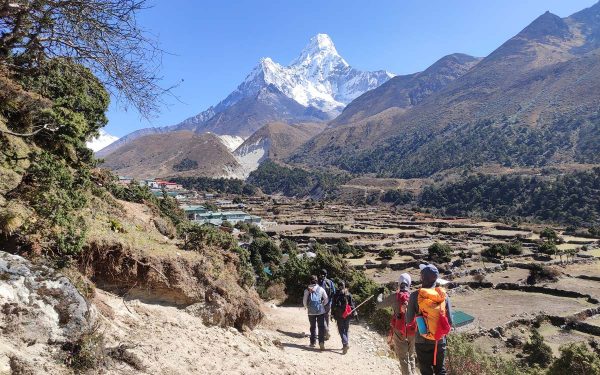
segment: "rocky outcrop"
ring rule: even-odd
[[[17,334],[24,340],[30,342],[49,342],[58,343],[65,342],[91,325],[93,315],[85,299],[68,279],[50,268],[33,264],[22,257],[0,251],[0,315],[3,333]]]
[[[94,323],[96,315],[85,299],[68,279],[49,267],[34,264],[19,256],[0,251],[0,373],[58,373],[56,357],[60,351],[61,344],[76,340],[82,333],[87,331]]]
[[[117,242],[91,242],[85,252],[85,256],[80,259],[80,271],[96,283],[97,287],[115,292],[129,299],[137,299],[150,303],[157,303],[185,309],[192,314],[201,317],[206,325],[231,326],[241,330],[254,328],[264,317],[260,309],[260,301],[255,291],[241,286],[237,269],[237,256],[223,251],[207,249],[202,253],[182,251],[180,254],[164,255],[140,253]]]

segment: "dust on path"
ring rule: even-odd
[[[331,338],[326,344],[326,350],[322,352],[309,347],[309,338],[304,336],[308,329],[308,321],[305,310],[295,307],[277,307],[265,305],[266,320],[254,331],[243,333],[231,328],[205,327],[199,319],[177,308],[143,303],[139,301],[127,301],[128,310],[120,298],[100,290],[95,304],[101,304],[103,312],[109,312],[110,318],[105,319],[105,335],[109,340],[109,344],[116,345],[125,343],[135,348],[130,351],[144,364],[141,371],[125,365],[110,369],[105,373],[114,374],[298,374],[323,374],[344,372],[356,374],[394,374],[399,372],[398,362],[388,356],[387,345],[384,338],[365,327],[353,324],[350,329],[350,351],[344,356],[341,351],[341,341],[333,324]]]

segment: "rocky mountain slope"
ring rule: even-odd
[[[164,127],[141,129],[125,136],[105,149],[96,154],[100,157],[104,157],[123,145],[141,136],[183,130],[190,130],[202,133],[209,131],[217,134],[247,137],[267,123],[280,121],[292,123],[322,121],[330,119],[339,114],[346,104],[363,93],[377,87],[394,76],[386,71],[364,72],[351,67],[338,53],[330,37],[325,34],[318,34],[312,38],[296,59],[288,66],[281,65],[268,58],[263,58],[238,87],[229,95],[216,105],[176,125]]]
[[[107,156],[103,165],[118,174],[136,178],[141,178],[175,176],[194,176],[229,177],[237,174],[241,166],[218,136],[212,133],[198,134],[186,130],[161,134],[146,135],[126,144]]]
[[[275,122],[264,126],[255,132],[252,136],[245,140],[243,144],[235,150],[235,155],[244,170],[243,177],[245,178],[253,171],[258,168],[259,164],[266,159],[277,160],[282,160],[286,158],[293,152],[314,136],[322,131],[325,126],[325,123],[303,123],[291,125],[280,122]]]
[[[599,163],[598,117],[600,106],[600,52],[598,48],[598,30],[600,26],[600,2],[592,7],[564,19],[550,13],[545,13],[463,75],[408,110],[390,110],[325,131],[309,142],[290,159],[294,161],[316,165],[330,164],[358,173],[378,173],[385,176],[404,177],[421,177],[445,170],[485,164],[499,164],[507,166],[538,166],[567,163]],[[359,104],[350,104],[355,112],[360,112]],[[393,94],[379,98],[385,103]]]
[[[463,75],[482,59],[463,54],[457,53],[442,58],[422,72],[407,75],[397,76],[375,89],[368,91],[350,103],[341,114],[329,123],[329,127],[355,122],[379,113],[391,108],[397,108],[401,110],[406,110],[422,102],[425,98],[438,91],[457,78]]]

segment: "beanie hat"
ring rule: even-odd
[[[435,284],[439,276],[439,271],[434,265],[430,264],[420,264],[419,267],[421,271],[421,281],[423,287],[428,288],[435,286]]]

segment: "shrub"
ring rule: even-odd
[[[287,239],[285,239],[281,242],[280,247],[281,251],[285,254],[289,254],[293,252],[297,252],[297,245],[294,241]]]
[[[340,239],[336,245],[335,246],[335,252],[343,256],[345,256],[352,253],[354,249],[351,245],[349,245],[345,239]]]
[[[450,261],[453,251],[452,247],[448,244],[436,242],[437,243],[432,244],[428,249],[429,258],[436,262],[445,263]]]
[[[488,258],[493,258],[498,259],[503,258],[509,254],[508,246],[504,243],[496,243],[491,245],[485,249],[481,252],[481,255]]]
[[[571,344],[560,347],[560,355],[549,368],[548,375],[560,375],[564,374],[577,375],[600,374],[600,356],[590,351],[583,342],[578,344]]]
[[[447,343],[448,347],[447,362],[448,375],[522,375],[527,373],[526,369],[522,368],[515,361],[507,360],[495,355],[491,355],[474,346],[466,337],[462,335],[453,334],[448,336]]]
[[[240,277],[240,285],[248,287],[253,287],[255,280],[255,275],[252,264],[250,260],[250,255],[249,251],[243,248],[236,246],[233,250],[238,256],[239,261],[237,266],[237,270]]]
[[[390,248],[385,248],[387,249],[384,249],[379,252],[379,256],[384,259],[392,259],[395,254],[395,250]]]
[[[370,322],[374,330],[381,334],[387,334],[390,329],[390,325],[393,314],[392,308],[384,308],[382,309],[378,309],[371,315]]]
[[[539,331],[534,329],[530,338],[529,342],[523,346],[523,352],[526,356],[525,361],[529,366],[533,366],[537,365],[543,368],[548,367],[551,363],[553,359],[552,350],[545,342]]]
[[[274,300],[280,302],[286,301],[287,296],[285,292],[285,284],[282,282],[274,282],[269,285],[261,296],[264,300],[270,301]]]
[[[225,250],[232,250],[237,244],[233,236],[210,225],[201,225],[193,224],[184,229],[183,236],[187,238],[187,241],[184,248],[197,251],[202,251],[207,247],[213,246],[214,247],[218,247]]]
[[[263,263],[272,266],[277,266],[281,263],[282,253],[278,246],[271,240],[267,238],[260,237],[256,239],[249,245],[249,250],[253,258],[258,253]]]
[[[557,281],[561,273],[558,269],[551,267],[538,264],[534,264],[530,270],[530,274],[527,279],[527,283],[531,285],[535,284],[541,281]]]
[[[521,255],[523,252],[523,250],[521,242],[517,240],[518,241],[514,241],[509,244],[508,245],[508,253],[511,255]]]
[[[119,220],[112,218],[108,220],[112,231],[119,233],[125,233],[125,229],[124,229],[122,224]]]
[[[352,252],[352,258],[360,258],[364,257],[365,253],[364,249],[363,249],[359,247],[353,247]]]
[[[558,235],[555,230],[547,227],[540,233],[540,238],[545,239],[550,242],[552,242],[556,243],[558,240]]]
[[[556,245],[554,242],[550,241],[546,241],[538,245],[537,251],[540,253],[551,256],[557,254],[558,250]]]
[[[77,340],[63,344],[62,348],[67,354],[65,361],[66,364],[77,371],[85,371],[97,368],[105,362],[106,352],[105,339],[103,334],[98,331],[98,327],[94,327],[88,332],[83,333]]]
[[[153,222],[156,228],[162,235],[167,237],[169,238],[173,238],[175,237],[177,233],[176,229],[170,221],[162,218],[163,217],[155,217],[154,219],[153,217]]]

